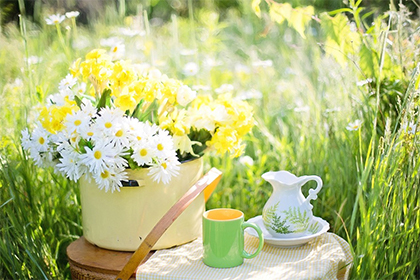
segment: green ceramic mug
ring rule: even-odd
[[[223,268],[227,268],[242,265],[244,258],[249,259],[256,257],[262,249],[264,243],[264,239],[261,230],[256,224],[244,222],[244,215],[240,210],[221,208],[206,211],[203,215],[203,262],[210,267]],[[251,226],[258,233],[259,239],[259,245],[257,250],[251,254],[244,250],[244,229]]]

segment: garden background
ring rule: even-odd
[[[207,204],[207,208],[230,207],[244,211],[246,219],[259,215],[273,189],[260,176],[271,170],[287,170],[297,175],[314,174],[323,178],[324,186],[314,204],[314,214],[328,221],[332,231],[349,242],[354,256],[351,279],[420,279],[420,218],[418,109],[419,105],[419,1],[335,1],[331,0],[293,1],[194,1],[190,0],[108,1],[20,1],[1,0],[0,59],[0,138],[0,279],[70,279],[70,274],[65,252],[67,246],[82,235],[81,210],[77,184],[56,175],[51,170],[37,168],[20,146],[21,130],[31,125],[36,107],[57,90],[58,83],[66,74],[71,63],[95,47],[113,51],[122,58],[155,67],[197,89],[215,92],[229,90],[254,106],[255,124],[252,134],[246,138],[247,148],[240,158],[205,156],[207,170],[213,165],[224,172],[222,180]],[[54,25],[47,25],[44,19],[53,14],[70,12],[79,11],[80,15]],[[313,185],[304,186],[304,194]]]

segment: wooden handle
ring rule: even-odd
[[[133,254],[127,263],[115,279],[120,280],[128,280],[141,262],[151,250],[158,240],[169,227],[202,191],[207,187],[213,188],[214,186],[218,184],[221,178],[222,172],[215,168],[213,168],[208,172],[187,191],[169,210],[159,221],[151,231]]]

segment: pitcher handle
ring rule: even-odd
[[[308,204],[310,209],[314,208],[313,207],[310,203],[310,200],[315,200],[317,199],[317,195],[323,186],[323,184],[322,180],[319,176],[315,176],[313,175],[311,176],[305,176],[307,177],[303,180],[303,184],[302,185],[306,184],[307,182],[312,180],[316,181],[317,185],[318,186],[314,189],[310,189],[309,192],[309,194],[305,200],[305,201],[303,202]]]

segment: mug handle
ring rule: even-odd
[[[254,229],[257,233],[259,238],[259,244],[257,250],[253,253],[251,254],[243,250],[242,257],[248,259],[254,258],[255,257],[259,254],[263,247],[264,243],[264,238],[261,230],[260,227],[253,223],[248,223],[246,222],[242,224],[242,230],[245,230],[245,228],[250,227]]]
[[[314,200],[317,199],[317,195],[323,186],[323,184],[322,179],[318,176],[304,176],[306,177],[303,182],[302,185],[303,185],[309,181],[313,180],[316,181],[317,185],[318,186],[314,189],[310,189],[309,192],[309,194],[305,200],[304,203],[307,203],[309,206],[311,210],[314,207],[310,204],[310,200]]]

